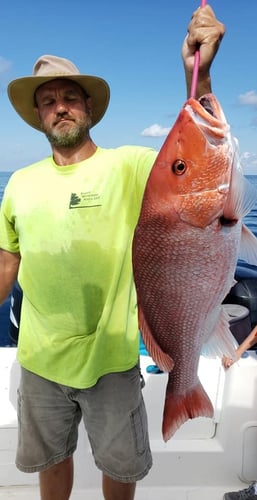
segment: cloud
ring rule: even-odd
[[[2,75],[8,72],[10,69],[12,65],[11,62],[5,59],[1,56],[0,57],[0,75]]]
[[[242,153],[241,152],[240,158],[242,162],[249,162],[254,165],[257,166],[257,153],[254,153],[246,151]]]
[[[158,124],[154,124],[149,127],[143,130],[141,133],[142,136],[155,137],[160,137],[167,136],[170,130],[170,128],[166,128],[161,126]]]
[[[1,55],[0,58],[0,85],[4,87],[9,79],[9,76],[12,65],[12,63],[6,59],[4,59]]]
[[[239,102],[240,104],[249,106],[253,107],[257,107],[257,94],[254,90],[250,90],[252,91],[249,91],[244,94],[240,94],[239,97]]]
[[[240,158],[241,162],[244,172],[244,174],[253,175],[257,175],[257,154],[246,151],[240,155]]]
[[[238,98],[239,104],[243,106],[247,106],[251,109],[254,110],[254,115],[251,120],[250,124],[253,128],[257,126],[257,118],[256,114],[257,106],[257,93],[255,90],[251,90],[243,94],[240,94]]]

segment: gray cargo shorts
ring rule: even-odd
[[[34,374],[22,368],[20,386],[18,392],[18,443],[16,459],[17,468],[25,472],[31,472],[42,471],[64,460],[73,454],[77,446],[79,422],[83,419],[96,465],[100,470],[113,479],[120,482],[134,482],[145,477],[152,465],[152,458],[149,443],[147,416],[141,390],[140,368],[137,366],[125,372],[108,374],[100,378],[96,385],[87,389],[76,389],[52,382]]]

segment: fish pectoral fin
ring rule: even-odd
[[[251,231],[244,225],[242,225],[242,231],[240,245],[239,253],[239,257],[249,263],[249,264],[257,266],[257,239]]]
[[[139,319],[139,328],[141,332],[146,348],[150,355],[161,371],[168,372],[172,371],[174,366],[174,362],[172,358],[166,353],[162,350],[153,336],[146,320],[144,314],[142,310],[139,305],[138,313]]]
[[[209,338],[202,346],[201,355],[208,357],[216,357],[218,356],[222,358],[224,355],[229,357],[235,360],[235,351],[239,345],[231,332],[229,324],[229,316],[226,310],[226,305],[221,305],[220,315],[216,324],[214,330]]]
[[[213,417],[214,411],[213,406],[207,394],[199,381],[196,385],[184,394],[168,394],[168,385],[167,387],[163,418],[162,431],[164,441],[167,442],[172,437],[182,424],[186,422],[187,420],[202,416],[211,418]]]

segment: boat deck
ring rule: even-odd
[[[148,413],[150,438],[154,465],[146,478],[138,483],[135,500],[203,500],[222,500],[225,492],[243,489],[257,477],[257,357],[255,352],[249,352],[248,356],[234,365],[226,372],[221,366],[220,360],[201,357],[199,365],[199,376],[214,405],[214,418],[201,417],[188,421],[178,430],[170,441],[164,443],[161,433],[162,414],[167,378],[166,374],[155,374],[147,369],[154,363],[149,356],[141,356],[141,364],[146,383],[143,391]],[[0,424],[0,500],[40,500],[37,474],[24,474],[17,470],[14,463],[17,438],[16,392],[18,384],[20,368],[16,360],[16,348],[0,348],[0,389],[1,401]],[[101,485],[101,474],[94,464],[90,446],[83,425],[80,425],[78,447],[74,455],[74,487],[70,500],[102,500]]]
[[[228,485],[226,489],[219,487],[191,487],[165,488],[157,487],[146,488],[139,486],[137,488],[135,500],[217,500],[222,500],[223,498],[224,492],[235,490],[235,484],[233,485]],[[40,500],[38,488],[32,486],[30,487],[22,486],[14,487],[6,487],[0,488],[0,500]],[[69,500],[104,500],[101,491],[102,490],[90,489],[82,490],[74,490]],[[236,485],[236,489],[240,489],[246,487],[246,485],[242,483],[238,483],[238,488]]]

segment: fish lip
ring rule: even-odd
[[[230,126],[227,122],[221,107],[219,103],[214,94],[209,93],[204,95],[198,100],[191,98],[185,103],[185,109],[195,123],[205,134],[209,136],[210,142],[214,142],[210,138],[213,137],[219,141],[225,139],[230,130]]]

